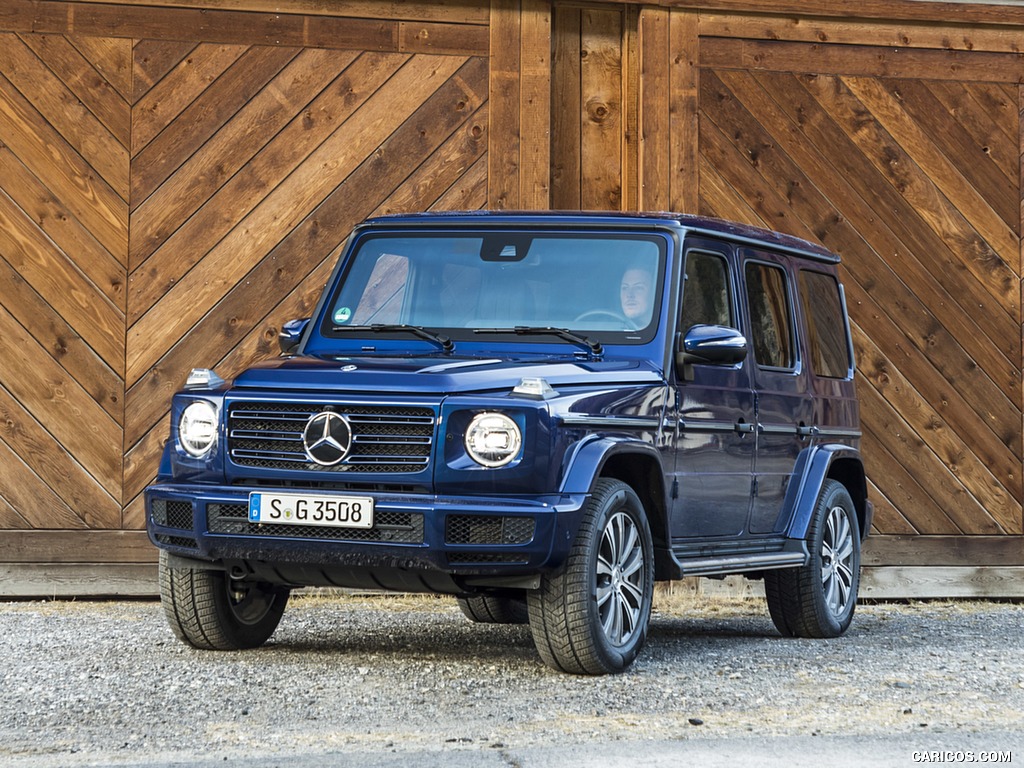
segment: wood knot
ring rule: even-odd
[[[611,113],[611,109],[607,103],[598,99],[593,99],[587,102],[586,108],[589,119],[593,122],[598,123],[602,123],[608,118]]]

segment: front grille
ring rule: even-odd
[[[305,538],[326,540],[415,544],[424,543],[424,523],[422,514],[390,511],[376,512],[374,516],[374,527],[370,529],[249,523],[248,518],[248,507],[244,504],[214,504],[207,506],[209,532],[217,534],[228,534],[272,537]]]
[[[449,515],[446,520],[445,541],[450,544],[526,544],[534,538],[535,520],[530,517],[516,517]]]
[[[165,499],[154,499],[151,506],[153,521],[159,525],[189,531],[193,530],[193,513],[191,501],[169,501]]]
[[[378,473],[404,473],[421,471],[427,467],[433,443],[435,417],[432,409],[412,406],[317,405],[271,402],[235,402],[230,405],[228,413],[228,446],[231,459],[236,465],[266,469],[285,469],[334,473],[355,472]],[[303,432],[311,416],[329,408],[347,417],[352,433],[352,447],[346,458],[334,466],[322,466],[310,460],[303,447]]]

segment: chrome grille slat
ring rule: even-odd
[[[422,471],[428,466],[434,439],[435,414],[431,408],[414,406],[379,406],[333,403],[313,406],[305,404],[256,402],[252,403],[234,402],[228,408],[228,446],[231,459],[236,465],[264,469],[309,470],[331,473],[366,472],[378,474]],[[337,465],[325,467],[310,461],[302,447],[303,430],[310,418],[323,410],[332,410],[345,416],[352,432],[352,444],[349,455]]]

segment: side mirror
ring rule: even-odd
[[[298,347],[301,340],[310,322],[310,318],[303,318],[288,321],[283,324],[278,335],[278,339],[281,352],[284,355],[293,354]]]
[[[726,366],[742,362],[748,354],[748,344],[746,338],[736,329],[724,326],[708,325],[695,325],[687,331],[676,351],[676,363],[685,373],[684,378],[691,379],[690,368],[693,364],[702,364]]]

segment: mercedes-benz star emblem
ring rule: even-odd
[[[346,418],[342,415],[331,411],[325,411],[313,415],[307,423],[303,433],[303,445],[307,456],[314,462],[322,466],[333,466],[342,461],[348,453],[352,442],[351,430]]]

